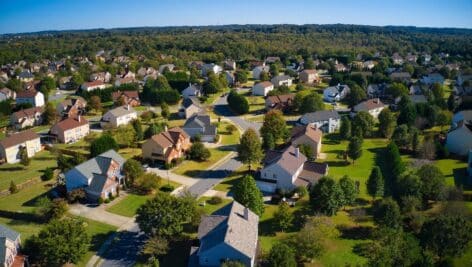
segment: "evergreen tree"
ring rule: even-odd
[[[102,153],[103,153],[111,149],[115,150],[119,149],[118,145],[114,138],[110,135],[108,134],[104,134],[98,138],[93,141],[90,146],[91,157],[95,157]]]
[[[405,169],[405,165],[402,161],[398,148],[395,142],[391,142],[387,147],[386,160],[387,166],[390,171],[394,184],[398,178],[403,173]]]
[[[343,116],[341,119],[340,131],[340,135],[343,139],[347,140],[351,138],[351,120],[347,117],[349,116]]]
[[[445,190],[446,187],[444,175],[439,168],[431,164],[427,164],[422,166],[418,169],[417,174],[421,181],[421,191],[424,203],[426,204],[428,200],[440,200],[444,198]]]
[[[384,194],[384,182],[382,174],[380,169],[378,166],[374,166],[367,181],[367,190],[370,196],[375,200],[376,197],[382,197]]]
[[[161,116],[166,119],[170,116],[170,114],[169,105],[165,102],[164,101],[161,105]]]
[[[132,125],[135,132],[135,137],[136,141],[140,141],[143,140],[144,136],[144,135],[141,122],[139,122],[141,121],[137,119],[132,121]]]
[[[343,193],[341,189],[337,183],[331,178],[326,176],[321,178],[318,182],[313,188],[310,193],[310,201],[313,206],[316,212],[320,212],[329,216],[335,215],[344,202],[343,197]]]
[[[257,186],[255,181],[253,177],[249,175],[245,175],[235,184],[234,189],[234,200],[240,203],[252,211],[259,216],[263,215],[264,209],[263,198],[262,194]]]
[[[294,216],[290,210],[290,206],[285,202],[281,202],[278,207],[278,209],[274,214],[274,220],[275,224],[279,230],[284,231],[291,227],[294,219]]]
[[[251,170],[251,165],[259,163],[262,160],[263,156],[262,146],[259,137],[254,129],[250,128],[243,132],[245,133],[241,136],[240,143],[237,148],[238,156],[242,163],[248,164],[249,170]]]
[[[343,202],[342,205],[345,206],[349,206],[354,204],[358,193],[356,186],[353,180],[346,175],[344,175],[339,181],[339,186],[342,192],[343,192],[343,196],[342,198]]]
[[[21,164],[24,166],[29,166],[31,161],[31,160],[28,156],[27,148],[23,147],[19,149],[20,163]]]
[[[15,182],[13,181],[11,181],[9,186],[9,190],[10,194],[14,194],[18,192],[19,191],[17,186]]]
[[[378,117],[379,121],[379,131],[383,137],[387,138],[391,137],[395,128],[396,123],[396,119],[394,114],[388,108],[384,108],[380,113]]]
[[[296,267],[297,263],[295,258],[295,254],[292,248],[289,246],[283,243],[276,243],[271,249],[268,258],[268,266],[273,267]]]
[[[360,138],[355,136],[353,137],[352,137],[348,145],[347,151],[347,155],[353,160],[353,163],[359,158],[362,156],[362,146],[363,140]]]
[[[381,202],[377,203],[374,209],[374,220],[378,225],[393,228],[400,228],[402,219],[401,216],[400,209],[396,201],[391,198],[384,198]]]

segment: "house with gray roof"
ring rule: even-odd
[[[191,253],[189,263],[189,267],[198,266],[219,266],[226,261],[237,261],[248,267],[254,267],[257,253],[259,216],[236,201],[234,201],[210,215],[203,216],[198,229],[198,237],[200,241],[200,247],[191,247]]]
[[[17,232],[9,228],[4,225],[0,224],[0,266],[10,267],[11,266],[23,266],[24,261],[24,257],[18,255],[19,253],[21,240],[20,237],[20,233]]]
[[[197,98],[193,96],[194,97],[189,97],[184,99],[182,102],[181,108],[179,110],[179,116],[180,116],[187,119],[195,115],[203,112],[203,108],[200,106],[200,102]]]
[[[271,83],[275,86],[273,87],[279,87],[283,85],[287,86],[291,86],[292,84],[293,78],[287,75],[279,75],[277,76],[276,76],[271,79]]]
[[[340,101],[344,99],[350,92],[350,89],[348,85],[343,85],[339,84],[335,86],[331,86],[323,90],[323,100],[330,103]]]
[[[84,189],[87,194],[87,198],[92,201],[96,201],[100,198],[105,199],[111,195],[115,195],[120,184],[123,180],[122,168],[126,160],[114,150],[110,150],[103,153],[98,156],[80,164],[65,173],[65,179],[67,192],[68,192],[78,189]]]
[[[182,95],[184,99],[194,96],[195,97],[200,97],[202,94],[202,89],[200,85],[196,84],[191,84],[190,82],[189,86],[182,91]]]
[[[211,124],[211,120],[209,115],[201,115],[195,114],[187,120],[182,128],[191,138],[195,138],[196,136],[200,136],[202,142],[212,142],[216,141],[217,130],[216,126]]]
[[[124,105],[126,106],[121,106],[110,110],[103,115],[101,120],[100,123],[102,128],[109,127],[115,128],[120,126],[129,124],[133,120],[137,119],[137,113],[134,109],[134,108],[129,105]]]
[[[334,132],[338,130],[340,126],[340,120],[341,118],[338,112],[334,110],[325,110],[321,111],[318,111],[310,113],[307,113],[300,117],[297,123],[300,125],[312,125],[321,130],[325,133],[330,133]]]

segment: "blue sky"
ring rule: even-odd
[[[379,25],[406,25],[436,27],[451,27],[472,28],[472,0],[369,0],[236,0],[173,0],[49,0],[0,0],[0,33],[12,33],[51,30],[104,28],[148,26],[203,25],[244,24],[331,24],[335,23],[350,24]]]

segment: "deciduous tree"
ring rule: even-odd
[[[245,175],[235,184],[234,189],[234,200],[240,203],[251,210],[256,214],[260,216],[263,214],[264,209],[263,198],[262,194],[257,186],[255,181],[253,177],[249,175]]]
[[[367,190],[370,196],[375,200],[376,197],[382,197],[384,194],[384,180],[380,169],[378,166],[374,166],[371,171],[370,175],[367,181]]]
[[[241,161],[249,166],[249,170],[251,170],[251,165],[259,163],[263,159],[263,154],[261,142],[259,137],[254,129],[250,128],[243,132],[245,133],[241,136],[240,143],[237,148],[238,156]]]
[[[391,112],[389,108],[384,108],[380,113],[378,117],[379,121],[379,131],[383,137],[388,138],[390,138],[392,135],[396,125],[396,120],[395,115]]]

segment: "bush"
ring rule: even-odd
[[[106,198],[104,201],[104,203],[108,204],[108,202],[109,204],[111,200],[110,199],[110,198]]]
[[[101,196],[98,200],[98,204],[100,205],[104,203],[104,200]]]
[[[83,188],[79,188],[71,191],[67,193],[67,199],[69,203],[83,202],[86,198],[86,194],[84,189]]]
[[[48,181],[54,178],[54,172],[52,168],[46,168],[44,171],[43,176],[42,174],[41,178],[43,181]]]
[[[193,143],[190,149],[189,154],[190,159],[198,161],[206,161],[211,156],[211,152],[200,142],[197,142]]]
[[[223,201],[221,197],[217,196],[214,196],[210,198],[207,202],[212,205],[217,205],[222,203]]]
[[[14,194],[18,192],[19,192],[19,190],[16,185],[12,180],[9,187],[9,192],[12,194]]]
[[[302,198],[308,195],[308,191],[306,187],[304,186],[299,186],[294,190],[295,191],[293,192],[298,194],[300,198]]]
[[[249,103],[245,97],[239,94],[234,91],[231,91],[228,96],[228,99],[227,97],[229,107],[236,113],[239,114],[244,114],[248,112],[249,110]]]
[[[171,192],[175,189],[174,186],[170,185],[171,184],[167,184],[165,185],[160,188],[160,191],[165,192]]]

